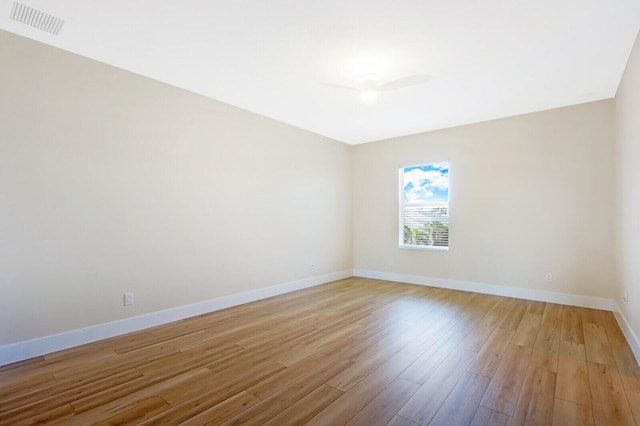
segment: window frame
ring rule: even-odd
[[[450,184],[447,188],[447,200],[446,204],[448,221],[447,222],[448,231],[447,246],[408,244],[404,243],[404,209],[408,206],[424,206],[429,204],[425,202],[405,202],[405,189],[404,170],[408,168],[427,166],[431,166],[437,164],[447,164],[447,179],[449,179],[451,163],[448,161],[430,162],[403,166],[398,169],[398,183],[399,187],[398,206],[398,228],[399,248],[413,250],[440,251],[449,251],[451,238],[450,229]]]

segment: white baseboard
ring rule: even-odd
[[[627,320],[623,313],[618,304],[614,302],[615,306],[614,314],[619,325],[626,339],[629,344],[639,366],[640,366],[640,341]]]
[[[611,299],[588,296],[576,295],[524,288],[513,287],[474,282],[443,279],[412,275],[385,272],[369,270],[355,269],[353,275],[357,277],[370,278],[421,285],[488,294],[531,300],[569,305],[603,310],[614,311],[614,301]]]
[[[640,364],[640,341],[616,303],[611,299],[577,295],[464,281],[451,280],[359,269],[355,269],[327,274],[218,298],[152,313],[75,330],[0,347],[0,366],[132,332],[262,299],[302,289],[353,276],[445,288],[555,303],[613,311],[618,322],[639,364]]]
[[[152,313],[52,335],[0,347],[0,366],[70,348],[116,336],[219,310],[262,299],[350,277],[354,274],[352,270],[346,270],[299,280],[205,301]]]

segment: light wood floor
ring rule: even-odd
[[[640,370],[611,312],[381,281],[352,278],[91,344],[0,368],[0,425],[58,423],[68,425],[111,424],[233,424],[386,425],[405,426],[417,424],[490,425],[514,424],[565,425],[632,425],[640,423]]]

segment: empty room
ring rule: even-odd
[[[164,1],[0,0],[0,425],[56,424],[215,425],[640,425],[640,4],[637,0],[401,1]]]

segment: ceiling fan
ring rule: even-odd
[[[375,74],[366,74],[359,78],[355,86],[349,86],[333,84],[323,84],[331,87],[359,92],[361,99],[365,101],[371,101],[377,98],[380,92],[386,91],[390,91],[413,86],[421,85],[427,83],[431,78],[431,76],[427,74],[420,74],[412,75],[383,83],[381,84],[380,78]]]

